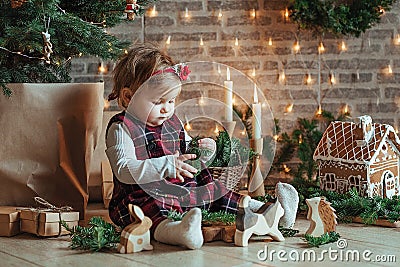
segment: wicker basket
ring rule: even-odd
[[[218,180],[224,184],[228,190],[233,190],[231,191],[239,192],[239,183],[242,176],[246,168],[246,165],[236,165],[238,166],[222,167],[210,167],[208,168],[211,174],[214,179]]]

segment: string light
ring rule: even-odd
[[[301,134],[300,134],[298,138],[298,143],[301,144],[303,143],[303,138]]]
[[[234,42],[235,46],[239,46],[239,42],[237,36],[235,39],[235,44]]]
[[[284,15],[284,17],[286,22],[289,21],[289,13],[288,8],[285,8]]]
[[[204,42],[202,37],[201,35],[199,45],[202,46],[204,46]]]
[[[222,19],[223,15],[221,7],[219,10],[218,17],[219,20]]]
[[[346,51],[347,49],[346,43],[343,41],[341,43],[341,49],[342,51]]]
[[[104,99],[104,109],[107,110],[110,108],[110,102],[106,99]]]
[[[156,5],[153,5],[153,8],[150,10],[149,15],[150,17],[154,17],[158,15],[158,11],[156,9]]]
[[[187,7],[185,8],[185,12],[184,16],[185,18],[189,18],[190,17],[189,12]]]
[[[336,78],[333,72],[332,74],[331,72],[330,77],[330,82],[332,85],[336,84]]]
[[[255,19],[256,17],[256,10],[254,9],[252,9],[250,15],[252,19]]]
[[[214,133],[217,134],[219,133],[219,129],[217,124],[215,127]]]
[[[170,45],[171,41],[171,35],[169,35],[166,41],[166,45]]]
[[[269,37],[268,44],[270,46],[272,46],[273,45],[272,38],[273,37]]]
[[[279,140],[279,134],[278,136],[277,134],[273,136],[274,140],[277,141]]]
[[[388,74],[393,74],[393,71],[391,66],[389,63],[388,68]]]
[[[319,54],[320,54],[325,52],[325,48],[322,42],[320,42],[318,49]]]
[[[306,81],[307,85],[311,85],[312,83],[312,78],[310,73],[308,73],[306,79]]]
[[[299,41],[295,41],[295,43],[293,45],[293,51],[294,53],[298,53],[300,50],[300,46]]]
[[[285,72],[286,71],[282,70],[279,76],[279,80],[282,84],[284,82],[286,78]]]
[[[103,62],[100,62],[98,66],[98,72],[99,74],[103,74],[107,73],[107,67],[104,66]]]
[[[316,112],[316,116],[321,116],[323,112],[322,109],[321,105],[320,104]]]
[[[290,172],[290,168],[286,166],[288,165],[284,164],[283,165],[283,169],[285,173],[289,173]]]
[[[188,131],[192,130],[192,126],[190,124],[188,120],[185,125],[185,130]]]
[[[400,34],[397,34],[395,38],[394,42],[396,45],[400,45]]]
[[[293,110],[293,105],[294,107],[293,103],[288,104],[285,108],[285,112],[287,113],[291,113]]]

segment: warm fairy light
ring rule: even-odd
[[[343,107],[343,114],[348,114],[349,112],[349,108],[347,104]]]
[[[288,104],[285,108],[285,112],[287,113],[291,113],[293,110],[293,105],[294,107],[293,103]]]
[[[218,18],[221,19],[223,15],[222,10],[221,8],[219,9]]]
[[[199,44],[200,46],[204,46],[204,42],[202,37],[200,37],[200,41]]]
[[[343,41],[341,43],[341,49],[342,51],[346,51],[347,49],[346,43]]]
[[[250,13],[251,18],[255,19],[256,17],[256,10],[254,9],[252,9]]]
[[[272,38],[273,37],[269,37],[268,44],[270,46],[272,46],[273,45]]]
[[[188,120],[185,125],[185,130],[188,131],[192,130],[192,126],[190,124]]]
[[[283,169],[285,173],[289,173],[290,172],[290,168],[286,166],[288,165],[284,164],[283,165]]]
[[[298,138],[298,143],[301,144],[303,143],[303,138],[301,134],[300,134]]]
[[[316,115],[318,116],[322,115],[323,111],[322,112],[322,108],[319,104],[318,110],[317,108]]]
[[[285,21],[288,21],[289,19],[289,13],[288,8],[286,8],[284,13]]]
[[[77,55],[80,57],[84,54],[81,52]]]
[[[184,16],[185,18],[189,18],[190,17],[189,12],[187,7],[185,8],[185,12]]]
[[[101,74],[103,74],[107,72],[107,69],[104,65],[102,61],[101,63],[99,63],[98,69],[98,73]]]
[[[392,74],[393,72],[391,65],[389,63],[388,68],[388,74]]]
[[[110,108],[110,102],[106,99],[104,99],[104,109],[106,110]]]
[[[285,72],[286,71],[282,70],[279,76],[279,80],[280,82],[284,82],[286,78]]]
[[[396,45],[400,45],[400,34],[397,34],[395,38],[394,42]]]
[[[330,77],[330,82],[332,85],[336,84],[336,78],[333,72],[332,74],[331,72]]]
[[[279,137],[279,135],[274,135],[273,137],[275,141],[278,141]]]
[[[153,5],[153,6],[149,13],[150,17],[154,17],[158,15],[158,11],[156,9],[156,5]]]
[[[166,41],[166,44],[169,45],[170,45],[171,41],[171,35],[169,35]]]
[[[252,70],[251,76],[254,77],[256,76],[256,71],[254,67]]]
[[[385,12],[385,9],[381,7],[379,11],[381,14],[382,16]]]
[[[126,48],[124,51],[124,54],[128,54],[128,50]]]
[[[324,52],[325,50],[325,48],[322,42],[320,42],[318,49],[318,51],[320,54]]]
[[[214,133],[217,134],[219,133],[219,129],[217,124],[215,127]]]
[[[198,101],[199,106],[204,106],[206,103],[206,101],[204,97],[202,96],[201,96]]]
[[[243,136],[247,135],[246,134],[246,128],[245,128],[239,133]]]
[[[235,46],[239,46],[239,42],[237,36],[235,39]]]
[[[312,82],[312,77],[310,73],[307,74],[306,82],[309,86]]]
[[[300,46],[299,41],[296,41],[293,45],[293,51],[294,53],[298,53],[300,50]]]

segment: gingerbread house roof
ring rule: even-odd
[[[364,141],[363,134],[363,130],[358,123],[351,122],[335,121],[330,124],[324,133],[314,153],[314,160],[333,160],[351,163],[355,163],[368,164],[376,153],[382,148],[381,144],[383,140],[388,140],[388,143],[395,147],[393,148],[398,154],[400,150],[400,140],[392,126],[386,124],[372,123],[372,133],[368,141]]]

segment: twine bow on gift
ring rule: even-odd
[[[32,208],[34,207],[28,208],[20,208],[20,210],[28,210],[34,212],[35,212],[35,216],[34,221],[36,221],[36,235],[39,236],[39,224],[40,226],[39,216],[40,212],[53,212],[58,213],[59,220],[58,221],[59,227],[57,236],[60,236],[62,232],[62,227],[63,227],[61,222],[62,220],[61,216],[62,212],[68,212],[73,211],[73,208],[69,206],[56,207],[56,206],[52,204],[40,197],[34,197],[35,202],[45,207],[46,208]]]
[[[72,211],[73,209],[72,207],[68,206],[57,207],[53,205],[47,201],[40,197],[34,197],[34,199],[37,203],[42,205],[48,208],[50,212],[51,211],[60,212],[65,212]]]

